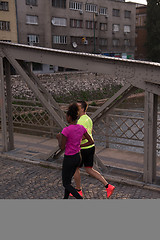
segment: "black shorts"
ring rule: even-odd
[[[82,160],[80,164],[80,167],[83,167],[84,164],[84,167],[88,167],[92,168],[93,166],[94,156],[95,150],[95,146],[92,147],[87,149],[81,149],[81,154]]]

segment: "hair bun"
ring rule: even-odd
[[[70,105],[68,109],[67,114],[69,116],[71,116],[72,120],[75,121],[78,119],[79,108],[77,103],[74,103]]]

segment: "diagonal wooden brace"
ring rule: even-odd
[[[91,117],[94,123],[95,122],[105,113],[108,113],[110,111],[114,108],[121,103],[137,89],[137,88],[133,86],[129,83],[126,84],[116,93],[108,100],[99,108],[91,115]]]
[[[41,83],[38,77],[33,73],[28,65],[23,61],[18,61],[18,62],[30,78],[36,85],[39,89],[48,102],[50,102],[50,103],[55,110],[57,113],[58,111],[59,116],[65,121],[66,118],[64,113],[61,109],[58,104],[54,99],[53,97],[46,89]]]
[[[63,128],[66,126],[64,122],[59,116],[52,106],[45,98],[41,92],[36,86],[24,70],[18,62],[18,61],[11,56],[7,50],[3,50],[5,51],[5,55],[8,60],[16,70],[22,77],[32,91],[34,92],[36,96],[40,101],[45,108],[53,118],[60,127]]]

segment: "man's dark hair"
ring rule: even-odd
[[[79,101],[77,102],[81,104],[81,108],[83,108],[86,113],[88,106],[88,105],[86,101]]]

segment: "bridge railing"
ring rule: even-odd
[[[99,146],[116,149],[131,151],[140,153],[144,153],[144,110],[134,109],[115,108],[111,113],[105,114],[97,121],[94,124],[93,134],[96,145]],[[13,111],[13,120],[14,132],[29,134],[54,138],[60,130],[60,128],[39,101],[28,100],[20,99],[13,99],[12,107]],[[158,112],[157,129],[157,156],[160,156],[160,112]],[[87,113],[90,115],[99,107],[90,107],[93,111]]]
[[[96,122],[94,128],[95,135],[95,139],[97,139],[97,145],[98,143],[99,138],[98,136],[103,132],[104,137],[102,142],[104,142],[103,144],[107,147],[120,149],[124,149],[130,150],[136,152],[138,147],[138,152],[143,152],[144,142],[144,111],[137,110],[121,109],[115,108],[113,112],[111,114],[107,114],[104,118],[100,120],[98,124]]]
[[[45,109],[41,104],[39,101],[15,99],[14,98],[12,106],[13,112],[13,123],[14,131],[16,132],[29,134],[41,136],[50,137],[54,137],[55,135],[59,130],[60,129],[56,124],[54,120]]]
[[[142,110],[136,110],[115,108],[113,112],[111,114],[107,114],[97,122],[94,125],[94,138],[97,145],[97,146],[101,146],[118,149],[123,150],[131,151],[140,153],[144,153],[144,111]],[[160,112],[158,112],[157,127],[157,156],[160,156]]]

